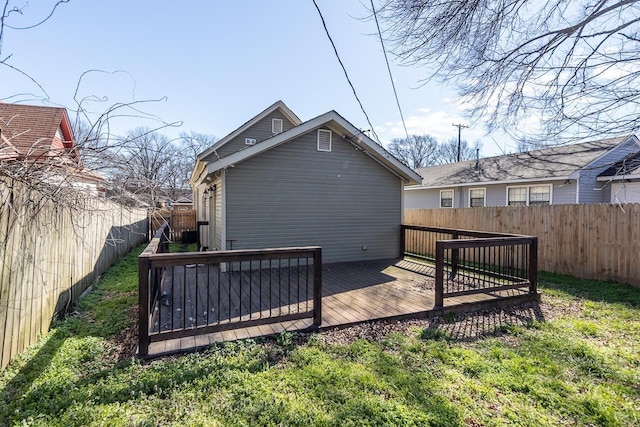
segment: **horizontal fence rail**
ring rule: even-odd
[[[531,294],[537,292],[537,237],[435,227],[402,225],[401,238],[402,256],[428,262],[435,264],[433,273],[435,277],[435,307],[442,307],[444,298],[504,291],[521,288],[527,288]]]
[[[315,327],[321,326],[321,247],[285,248],[185,253],[163,253],[154,249],[161,247],[162,235],[150,244],[149,252],[145,251],[140,257],[140,319],[139,356],[144,357],[148,352],[148,345],[153,342],[281,322],[311,318]]]

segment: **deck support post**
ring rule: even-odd
[[[313,318],[313,326],[316,328],[320,328],[322,321],[322,247],[317,247],[314,252],[314,263],[313,286],[313,303],[314,307]]]
[[[538,264],[537,260],[538,254],[538,238],[534,236],[531,240],[529,252],[529,271],[528,273],[530,285],[529,293],[537,293],[537,274]]]
[[[150,268],[150,260],[145,254],[139,255],[139,285],[138,318],[138,327],[139,331],[138,336],[138,356],[142,358],[146,357],[148,354],[149,342],[149,319],[150,297],[150,282],[149,278]]]
[[[404,224],[400,224],[400,257],[398,258],[403,259],[404,257],[406,252],[406,248],[405,247],[406,243],[405,238],[406,240],[405,233],[406,233]]]
[[[436,254],[435,277],[435,301],[434,308],[438,309],[443,307],[443,296],[444,274],[444,244],[440,241],[436,241]]]

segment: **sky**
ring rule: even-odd
[[[162,130],[171,137],[190,131],[223,137],[276,101],[281,99],[303,122],[333,109],[360,129],[371,129],[343,73],[312,0],[179,1],[153,0],[71,0],[58,6],[50,19],[37,27],[24,30],[5,28],[0,55],[8,64],[22,71],[38,83],[7,67],[0,66],[0,101],[64,106],[73,112],[79,99],[89,111],[99,113],[116,103],[138,101],[136,117],[115,117],[111,124],[113,134],[123,134],[137,126],[158,127],[163,123],[175,124]],[[317,0],[339,54],[372,125],[384,145],[405,135],[374,21],[367,18],[369,2],[356,0]],[[457,138],[458,130],[453,124],[467,124],[452,88],[433,82],[424,85],[425,69],[401,66],[389,53],[391,68],[409,134],[430,134],[442,141]],[[6,21],[11,26],[30,26],[46,18],[55,4],[54,0],[10,1],[10,4],[22,8],[22,14],[14,13]],[[462,137],[470,142],[481,141],[481,156],[495,155],[514,150],[515,144],[502,137],[487,135],[481,124],[462,129]]]

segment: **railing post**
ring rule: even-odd
[[[319,328],[322,322],[322,248],[316,248],[314,254],[313,294],[313,304],[314,308],[313,325],[314,327]]]
[[[456,275],[458,270],[459,258],[459,250],[458,248],[454,248],[453,250],[452,248],[451,267],[451,279],[453,279]],[[458,239],[459,237],[458,232],[453,230],[452,235],[452,239]]]
[[[537,286],[538,252],[538,238],[534,236],[531,240],[529,254],[529,271],[530,293],[537,293]]]
[[[405,238],[406,228],[404,224],[401,224],[400,229],[400,259],[404,258],[406,250],[405,249],[405,243],[406,245]]]
[[[150,298],[149,281],[150,261],[147,255],[142,254],[139,258],[139,295],[138,310],[139,322],[138,353],[139,357],[143,358],[148,355],[149,339],[149,307],[150,305],[149,296]]]
[[[443,297],[444,275],[444,243],[440,241],[436,241],[436,255],[435,278],[435,308],[443,308]]]

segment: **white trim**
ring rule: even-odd
[[[526,196],[525,201],[525,206],[530,206],[530,187],[549,187],[549,205],[553,204],[553,184],[544,184],[538,185],[532,184],[534,185],[523,185],[507,186],[506,189],[505,206],[509,206],[509,189],[514,188],[523,188],[526,190],[525,195]]]
[[[404,196],[404,185],[402,181],[400,183],[401,206],[400,207],[401,216],[400,220],[400,224],[404,224],[404,207],[405,203]]]
[[[483,192],[483,206],[481,207],[486,207],[486,200],[487,194],[486,187],[470,187],[468,190],[468,207],[472,207],[471,204],[471,191],[474,190],[482,190]]]
[[[439,208],[454,208],[455,206],[455,192],[453,188],[448,188],[450,189],[444,189],[440,190],[439,197]],[[451,205],[450,207],[446,206],[442,206],[442,193],[449,191],[452,193],[451,196]]]
[[[633,174],[631,175],[623,175],[607,176],[599,177],[598,176],[597,181],[603,182],[616,181],[629,180],[640,179],[640,174]]]
[[[221,175],[221,179],[220,183],[221,189],[221,207],[220,205],[221,213],[221,222],[220,226],[221,234],[221,240],[220,244],[221,246],[221,250],[226,250],[226,234],[227,236],[226,230],[227,226],[226,215],[226,170]]]
[[[322,152],[331,152],[332,150],[332,133],[334,133],[330,130],[324,129],[318,129],[317,132],[317,151]],[[324,134],[326,138],[326,135],[328,132],[328,140],[329,148],[327,149],[323,148],[322,149],[320,145],[321,143],[321,134]]]
[[[272,118],[272,132],[273,134],[277,134],[282,133],[284,129],[283,124],[283,120],[279,118]],[[279,123],[279,126],[276,125]],[[279,127],[279,130],[276,129]]]

